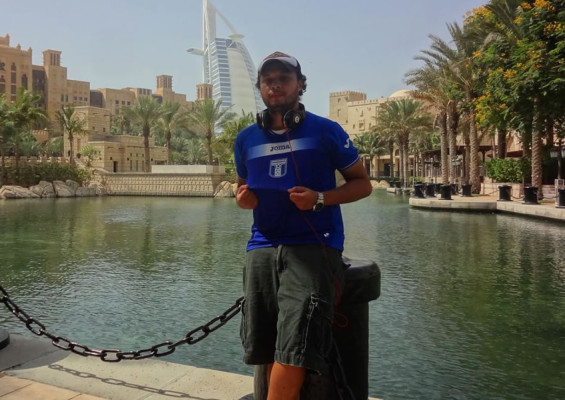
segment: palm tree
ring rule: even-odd
[[[255,122],[256,117],[250,112],[246,114],[243,109],[238,117],[232,117],[235,119],[230,119],[225,122],[222,127],[224,132],[215,140],[213,145],[217,153],[219,151],[223,153],[229,154],[229,158],[233,159],[233,151],[236,138],[238,133]]]
[[[215,129],[217,125],[222,125],[232,118],[233,118],[233,114],[229,112],[229,108],[222,109],[222,100],[215,101],[212,99],[204,99],[196,102],[193,109],[189,114],[189,118],[203,131],[206,142],[208,165],[213,165],[212,139],[215,135]]]
[[[17,92],[16,100],[8,106],[8,120],[12,121],[13,130],[8,140],[12,147],[15,157],[16,175],[19,176],[19,164],[20,148],[23,137],[31,132],[32,128],[47,121],[47,117],[45,113],[42,109],[38,108],[38,104],[41,100],[41,96],[25,89],[24,87],[20,87]]]
[[[69,165],[75,165],[74,156],[74,152],[73,148],[74,144],[74,139],[76,135],[81,135],[85,133],[86,120],[75,114],[75,108],[69,105],[64,107],[56,112],[56,117],[60,125],[63,132],[63,136],[65,136],[69,143]]]
[[[163,112],[159,119],[159,122],[164,132],[167,150],[167,164],[170,165],[172,161],[172,155],[171,142],[172,132],[176,129],[187,126],[188,122],[188,114],[180,110],[180,104],[178,103],[165,102],[162,106],[162,110]]]
[[[8,105],[6,101],[5,95],[3,92],[0,96],[0,155],[1,159],[0,168],[0,188],[2,185],[4,180],[5,168],[5,158],[4,147],[5,137],[7,137],[7,132],[9,122],[8,117]]]
[[[431,126],[431,117],[426,111],[421,101],[409,98],[402,99],[388,102],[383,105],[377,119],[378,128],[395,135],[400,154],[401,174],[401,179],[406,186],[408,183],[408,170],[409,150],[410,134],[416,131],[425,130],[430,130]]]
[[[144,159],[145,159],[144,172],[149,173],[151,172],[151,163],[149,141],[149,137],[152,129],[161,117],[163,113],[162,107],[155,98],[148,96],[140,96],[132,106],[124,109],[125,116],[133,121],[138,121],[142,126],[142,132],[144,139],[144,152],[145,150]]]
[[[469,122],[469,136],[468,140],[470,149],[470,179],[473,192],[478,193],[480,189],[479,170],[479,145],[475,117],[475,112],[472,104],[476,96],[474,89],[477,78],[476,72],[473,68],[472,59],[474,55],[480,48],[482,42],[474,32],[464,30],[457,23],[447,24],[454,48],[437,36],[430,35],[432,42],[430,50],[423,51],[429,63],[434,64],[443,72],[445,81],[441,85],[448,88],[449,101],[446,105],[447,128],[450,133],[450,157],[455,156],[455,137],[457,130],[460,108],[465,108],[468,114]],[[453,168],[450,175],[453,179]]]
[[[360,156],[363,160],[366,156],[370,161],[371,168],[373,164],[373,160],[376,155],[377,158],[377,169],[379,165],[379,157],[384,154],[385,154],[387,150],[386,146],[387,142],[384,137],[375,130],[372,131],[365,132],[354,138],[353,141],[358,150]],[[369,171],[370,176],[372,171]],[[377,171],[378,174],[378,168]]]
[[[454,111],[450,106],[452,103],[449,87],[449,82],[446,76],[445,65],[436,63],[432,60],[425,57],[415,57],[425,63],[423,67],[410,71],[406,75],[406,83],[416,86],[416,90],[411,92],[412,97],[423,100],[435,114],[434,125],[439,127],[440,133],[441,174],[443,184],[449,184],[449,176],[450,166],[448,150],[448,113]]]

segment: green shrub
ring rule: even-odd
[[[486,173],[488,177],[499,182],[521,183],[531,167],[530,159],[526,158],[514,159],[506,159],[494,158],[484,163]]]
[[[90,180],[91,176],[89,171],[65,164],[53,163],[45,163],[39,164],[21,165],[18,172],[14,166],[6,167],[4,173],[4,185],[17,185],[25,187],[36,185],[42,180],[52,182],[56,180],[65,181],[69,179],[77,182],[82,185],[86,181]]]

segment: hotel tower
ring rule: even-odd
[[[191,48],[186,51],[192,54],[202,56],[203,62],[203,82],[212,85],[212,99],[217,100],[222,100],[222,108],[231,107],[231,111],[240,114],[242,110],[246,113],[250,112],[254,114],[263,108],[259,92],[255,87],[257,72],[252,59],[243,41],[243,35],[239,34],[227,19],[207,0],[203,0],[203,41],[201,49]],[[227,38],[216,37],[216,16],[219,16],[232,33]]]

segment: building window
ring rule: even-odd
[[[28,90],[28,78],[26,74],[24,74],[21,79],[22,85],[24,88],[24,89]]]
[[[5,93],[6,89],[5,84],[5,79],[3,75],[1,75],[0,78],[0,93]]]

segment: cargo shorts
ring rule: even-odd
[[[343,273],[343,265],[341,251],[319,245],[280,245],[275,247],[261,248],[249,250],[243,276],[244,296],[240,334],[244,350],[244,362],[251,365],[269,364],[274,362],[301,367],[322,372],[327,365],[327,358],[333,342],[332,329],[335,293],[340,290]]]

